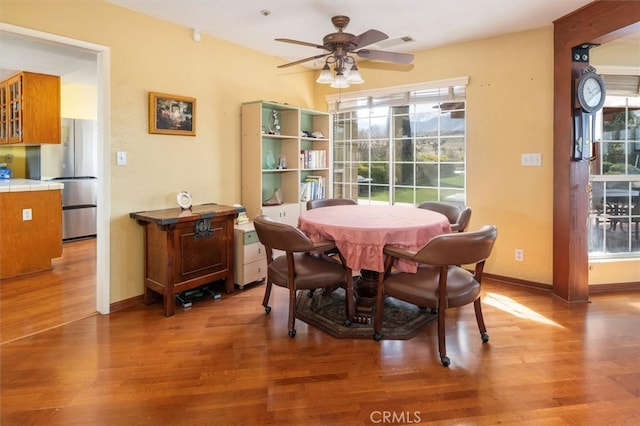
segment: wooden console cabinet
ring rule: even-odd
[[[184,291],[207,284],[211,282],[224,279],[226,293],[234,292],[234,219],[245,209],[215,204],[203,204],[183,211],[179,208],[131,213],[130,217],[137,220],[144,228],[145,271],[144,300],[147,305],[153,302],[153,292],[163,295],[164,314],[169,317],[175,313],[175,295]]]

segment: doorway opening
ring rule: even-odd
[[[96,312],[107,315],[110,311],[110,293],[109,266],[110,262],[109,243],[109,220],[107,212],[110,212],[109,181],[109,153],[108,146],[110,123],[110,97],[109,93],[110,81],[110,51],[108,47],[84,41],[7,24],[0,23],[0,37],[3,47],[3,67],[24,71],[43,72],[38,66],[38,61],[65,64],[86,60],[87,56],[91,57],[94,63],[92,76],[78,75],[79,69],[70,70],[61,68],[56,72],[51,71],[47,73],[70,78],[94,78],[97,91],[97,109],[98,137],[97,151],[98,161],[97,176],[98,180],[97,197],[98,202],[97,215],[96,268]],[[14,57],[29,61],[21,63],[16,59],[11,60],[9,55],[12,42],[14,47],[18,45],[32,53],[26,55],[22,52]],[[64,60],[56,62],[51,55],[57,55]],[[38,50],[43,51],[42,55],[37,54]]]

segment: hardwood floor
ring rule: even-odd
[[[2,344],[80,319],[96,314],[96,239],[87,239],[63,243],[63,257],[52,260],[52,270],[2,280],[0,284],[0,343]]]
[[[640,425],[640,295],[636,293],[596,294],[588,304],[568,304],[548,294],[489,281],[485,282],[483,304],[490,342],[481,344],[472,305],[447,312],[447,344],[452,366],[444,369],[438,361],[436,323],[429,324],[417,337],[406,341],[385,341],[336,339],[298,320],[296,338],[287,336],[287,293],[274,287],[269,316],[261,306],[264,286],[246,287],[220,299],[201,300],[188,309],[178,308],[175,316],[163,317],[161,304],[133,307],[107,316],[79,314],[82,319],[70,322],[62,313],[59,328],[38,319],[37,309],[55,311],[53,305],[65,297],[48,294],[46,282],[55,282],[56,271],[22,283],[29,298],[18,305],[5,305],[8,292],[17,292],[15,281],[2,291],[2,331],[11,334],[0,347],[1,367],[1,425],[16,425],[324,425],[411,424],[474,425]],[[73,287],[72,294],[83,292],[74,286],[83,280],[84,261],[64,265],[65,286]],[[6,312],[13,306],[29,318],[20,325],[19,312]],[[17,338],[21,329],[27,337]]]

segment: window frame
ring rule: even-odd
[[[466,149],[467,143],[466,90],[468,76],[413,85],[397,86],[382,89],[327,96],[327,100],[334,124],[333,135],[333,192],[336,197],[357,198],[361,203],[408,204],[414,205],[427,200],[447,201],[462,205],[466,204]],[[416,117],[421,114],[428,116],[421,108],[438,106],[438,109],[429,113],[437,120],[437,133],[433,135],[417,135]],[[442,142],[457,139],[463,147],[461,161],[443,161]],[[443,135],[441,125],[442,117],[455,114],[463,116],[462,130],[456,135]],[[437,168],[437,185],[418,185],[419,166]],[[431,161],[419,161],[419,140],[435,140],[436,151]],[[452,169],[463,178],[459,187],[443,185],[441,177],[444,169]],[[411,160],[396,158],[396,146],[409,141],[412,147]],[[401,167],[408,171],[406,178],[411,178],[413,182],[395,182]],[[382,160],[373,156],[372,149],[386,142],[386,151],[376,151]],[[373,132],[372,120],[375,116],[379,128],[387,129],[383,134]],[[395,127],[408,125],[412,133],[405,136],[403,128],[399,137]],[[377,199],[371,195],[377,189],[384,195],[385,187],[387,191],[386,199]],[[384,169],[386,164],[386,178],[381,178],[380,170],[373,172],[374,168]],[[450,192],[455,198],[447,199],[441,194]],[[381,125],[380,118],[384,116],[386,123]],[[361,134],[360,129],[367,130],[366,135]],[[435,191],[436,196],[419,194],[428,194]],[[407,190],[412,192],[409,200]],[[450,107],[442,108],[446,104]]]
[[[596,160],[591,162],[589,181],[591,187],[588,256],[590,260],[604,260],[635,259],[640,258],[640,239],[635,237],[635,228],[640,220],[640,213],[636,204],[640,203],[640,172],[639,168],[640,148],[640,98],[627,96],[608,96],[604,106],[596,115]],[[605,113],[612,112],[620,108],[618,115],[624,112],[624,122],[622,128],[617,130],[605,129],[607,123],[604,118]],[[623,161],[610,165],[609,159],[614,155],[624,155]],[[619,164],[624,164],[624,173],[608,170],[614,164],[619,171]],[[630,112],[634,112],[634,127],[630,123]],[[635,154],[635,166],[631,163]],[[618,152],[614,154],[614,146]],[[616,240],[620,240],[616,246]],[[626,242],[621,239],[626,238]]]

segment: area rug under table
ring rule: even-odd
[[[344,325],[346,309],[344,295],[344,289],[340,288],[328,295],[316,290],[312,298],[308,296],[309,292],[300,292],[297,297],[296,314],[297,318],[326,332],[337,338],[362,338],[373,339],[373,320],[368,324],[354,322],[348,326]],[[404,340],[412,337],[427,324],[437,319],[437,315],[433,314],[429,311],[387,296],[385,303],[382,331],[382,339]]]

